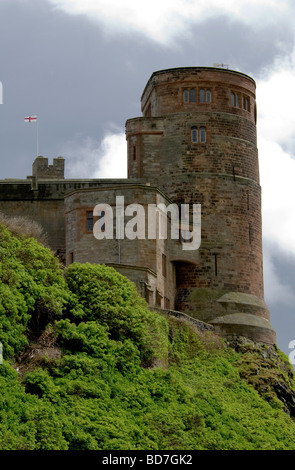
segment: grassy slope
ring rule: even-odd
[[[133,284],[113,270],[102,266],[73,264],[67,271],[65,278],[57,262],[47,250],[32,239],[11,236],[5,228],[0,226],[0,290],[0,338],[3,344],[4,363],[0,367],[0,449],[155,449],[295,449],[295,429],[293,419],[284,411],[287,402],[278,398],[277,390],[284,385],[292,396],[294,389],[290,369],[285,357],[275,349],[255,345],[242,341],[233,348],[211,333],[202,334],[188,324],[150,312],[145,303],[138,295]]]

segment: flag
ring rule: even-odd
[[[29,117],[25,117],[24,120],[26,122],[33,122],[37,121],[37,116],[27,116]]]

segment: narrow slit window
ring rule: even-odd
[[[133,160],[136,161],[136,146],[133,146]]]
[[[166,277],[167,275],[167,259],[165,254],[162,254],[162,273],[163,277]]]
[[[215,275],[217,278],[218,274],[218,258],[216,253],[214,256],[214,261]]]

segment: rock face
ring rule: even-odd
[[[238,352],[242,353],[239,361],[237,365],[242,379],[253,386],[258,392],[262,396],[273,403],[282,402],[284,411],[294,418],[295,414],[295,405],[294,372],[288,358],[274,345],[269,346],[261,343],[256,343],[244,337],[240,337],[227,343]]]

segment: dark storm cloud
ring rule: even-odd
[[[0,108],[3,123],[0,130],[1,146],[1,177],[24,177],[31,171],[31,164],[35,156],[35,131],[30,124],[25,124],[23,118],[29,114],[37,114],[39,118],[39,153],[50,158],[57,157],[67,141],[78,145],[88,137],[100,141],[113,124],[123,131],[126,119],[140,115],[140,97],[146,82],[153,71],[165,68],[190,65],[211,65],[221,61],[246,73],[258,74],[261,69],[269,64],[277,54],[281,53],[282,45],[285,53],[291,45],[287,29],[262,29],[255,31],[250,27],[224,16],[209,19],[199,24],[188,23],[187,34],[171,47],[161,45],[134,32],[127,34],[119,33],[115,36],[105,36],[99,26],[85,16],[72,16],[53,9],[46,1],[4,1],[0,5],[0,34],[1,60],[0,79],[3,84],[4,103]],[[69,154],[67,164],[71,165]]]
[[[0,0],[0,80],[3,85],[3,102],[0,106],[1,179],[13,177],[24,178],[31,173],[31,166],[35,156],[35,124],[24,124],[24,116],[37,113],[39,121],[39,153],[51,159],[66,151],[66,168],[78,168],[76,164],[85,142],[91,142],[89,147],[94,159],[101,155],[93,146],[98,146],[107,132],[124,132],[125,119],[140,116],[140,97],[146,83],[153,71],[173,67],[201,65],[212,66],[216,63],[227,63],[230,67],[258,78],[278,57],[287,55],[293,48],[293,33],[288,21],[275,23],[271,26],[251,26],[226,16],[212,17],[202,22],[187,21],[187,32],[175,37],[173,46],[162,45],[134,31],[106,36],[99,24],[88,20],[86,16],[72,16],[53,9],[47,1],[17,0]],[[277,299],[269,304],[273,324],[278,334],[280,347],[287,353],[289,341],[295,338],[295,326],[293,306]],[[276,275],[286,286],[294,290],[295,260],[276,255],[272,258]],[[95,163],[85,158],[85,167],[89,162],[89,175],[86,167],[83,177],[91,177]],[[77,171],[72,177],[81,177]]]

